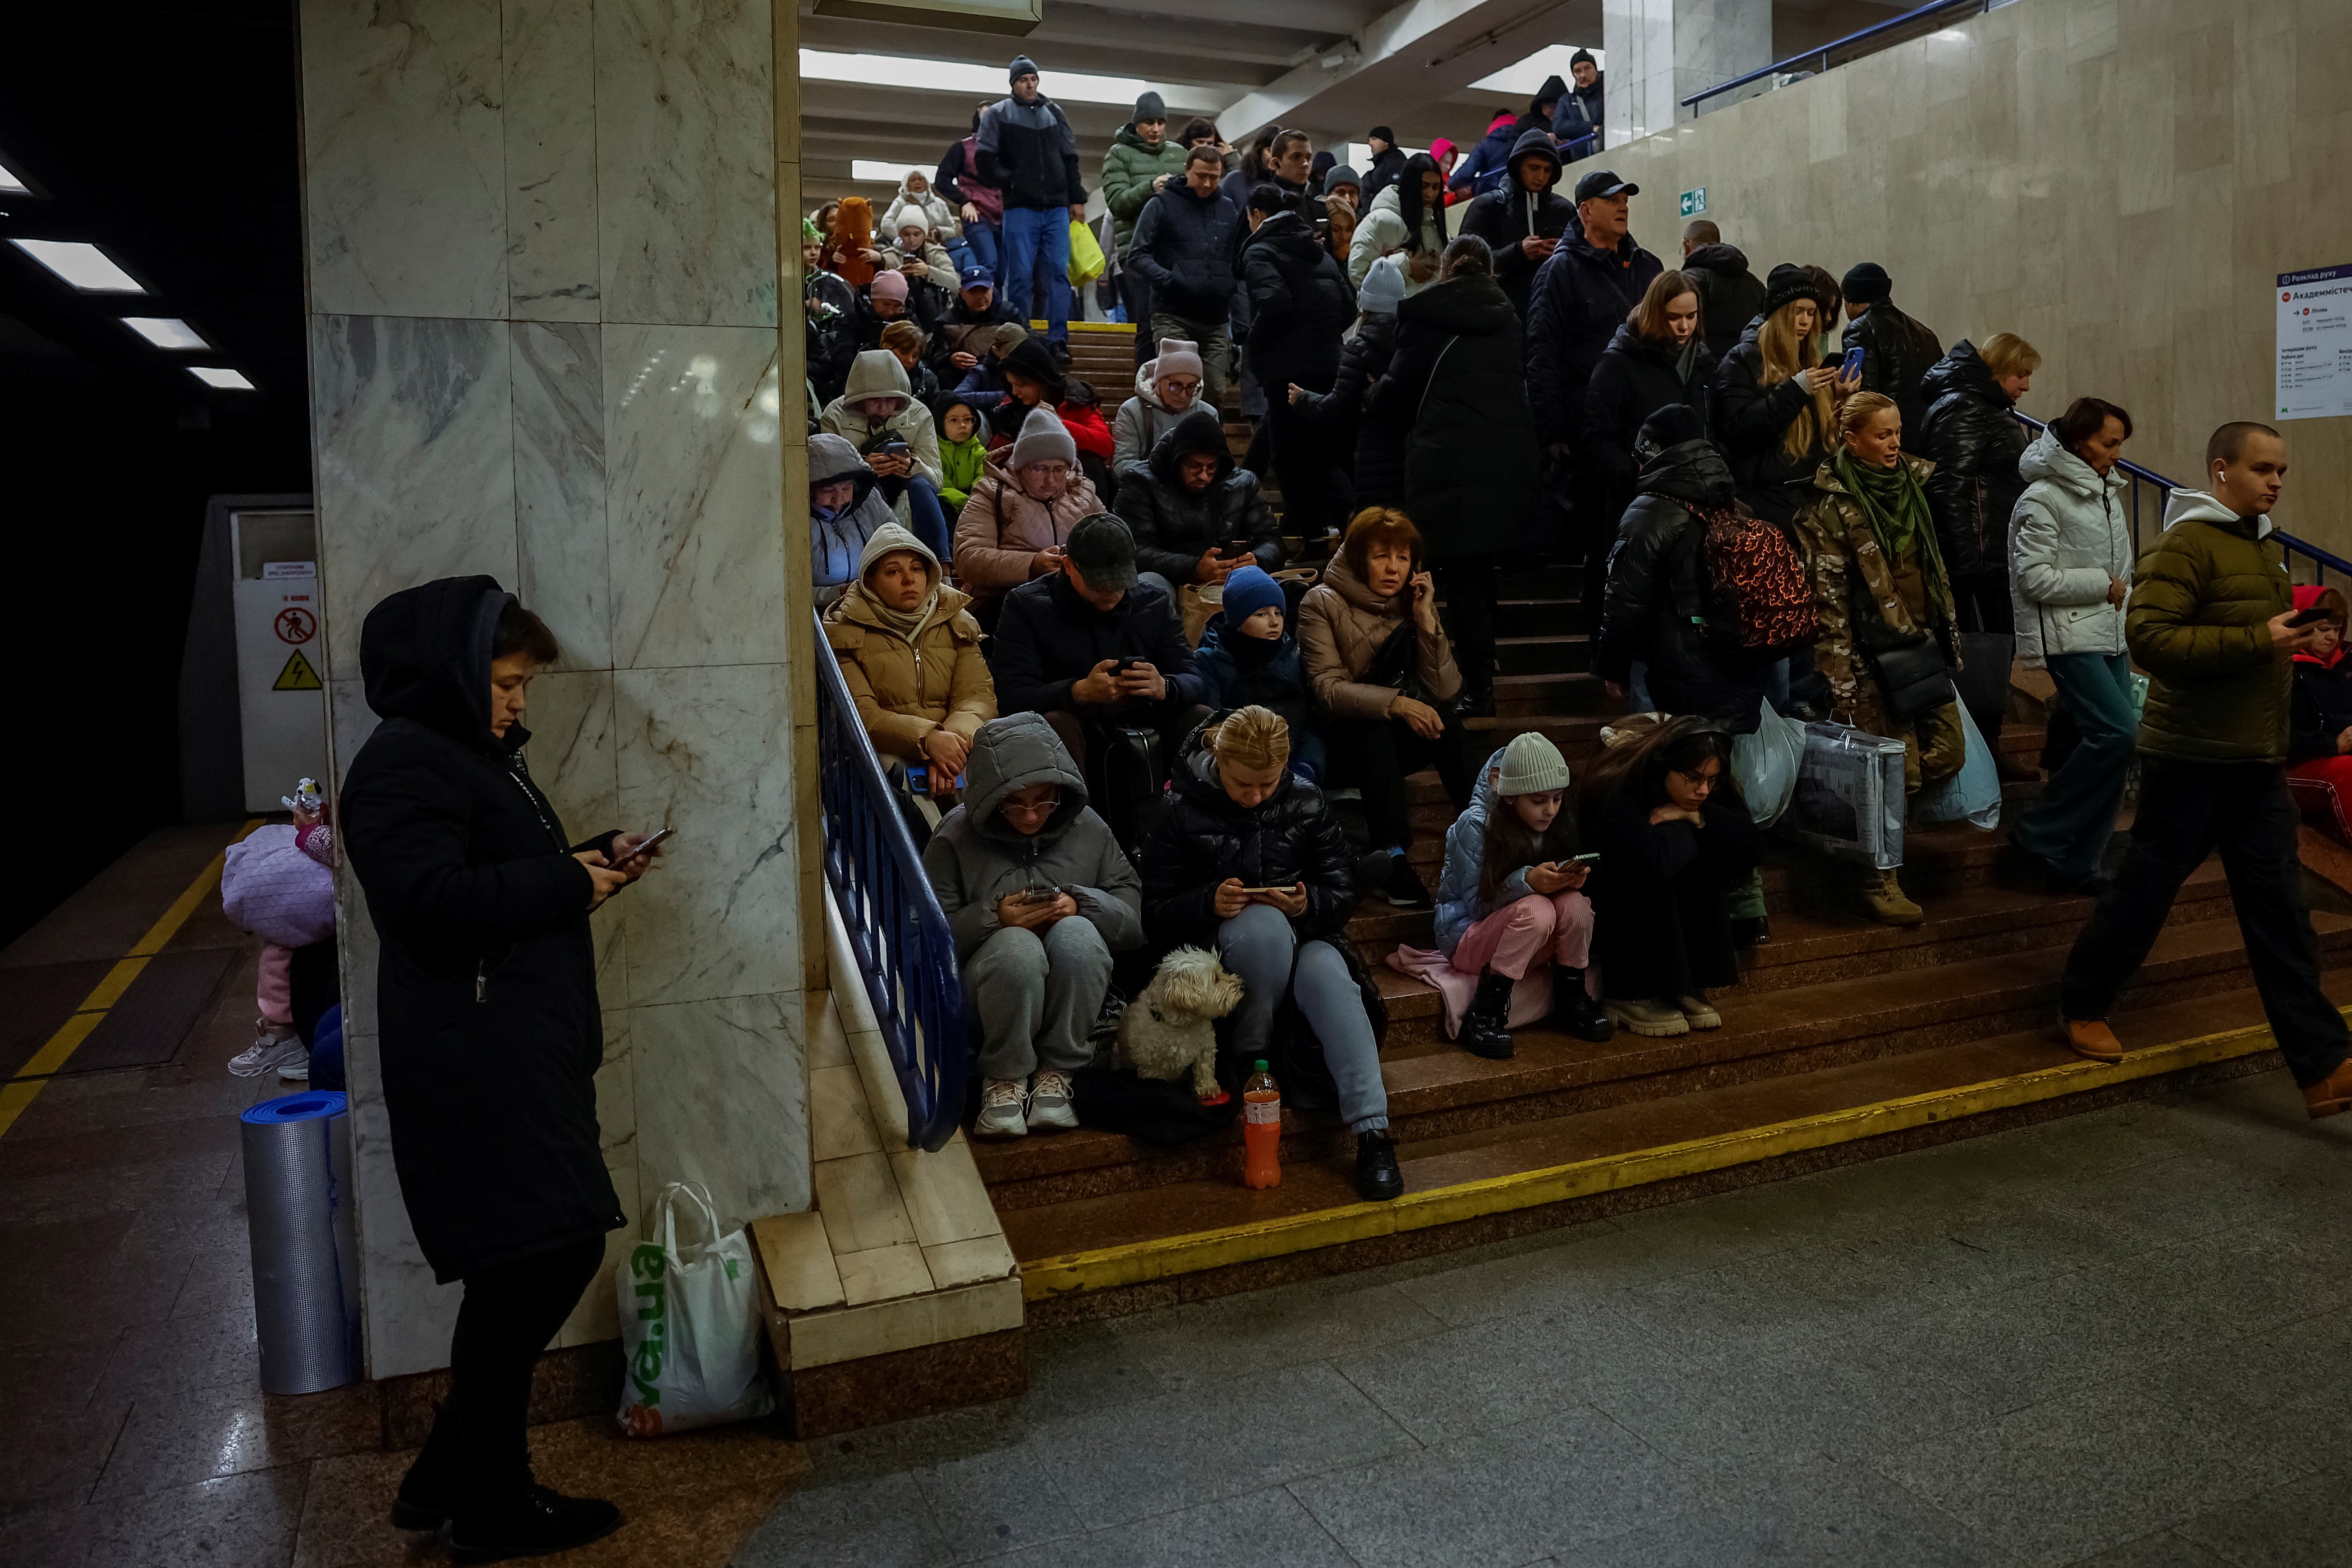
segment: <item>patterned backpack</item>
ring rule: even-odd
[[[1775,658],[1813,643],[1821,635],[1811,578],[1799,553],[1782,529],[1736,504],[1730,508],[1696,511],[1705,527],[1703,549],[1707,581],[1710,626],[1718,643],[1765,658]]]

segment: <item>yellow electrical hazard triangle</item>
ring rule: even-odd
[[[291,655],[271,689],[276,691],[314,691],[323,689],[321,680],[298,648]]]

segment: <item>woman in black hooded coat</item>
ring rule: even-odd
[[[1339,365],[1341,337],[1356,312],[1353,289],[1307,219],[1281,205],[1279,188],[1261,184],[1251,194],[1251,216],[1258,225],[1243,244],[1240,268],[1251,314],[1245,350],[1260,385],[1268,391],[1266,431],[1287,514],[1298,519],[1298,532],[1311,539],[1337,531],[1346,521],[1338,507],[1339,447],[1328,433],[1290,402],[1285,391],[1291,383],[1320,394],[1331,391]]]
[[[1395,354],[1368,408],[1368,416],[1410,419],[1404,509],[1421,531],[1430,561],[1455,616],[1455,647],[1465,684],[1465,707],[1473,714],[1492,710],[1497,556],[1523,536],[1538,491],[1538,446],[1524,392],[1518,314],[1493,277],[1490,250],[1482,239],[1464,235],[1447,246],[1440,281],[1402,302]]]
[[[1605,500],[1607,522],[1612,531],[1633,499],[1641,466],[1634,456],[1636,441],[1645,421],[1667,405],[1685,405],[1698,416],[1701,433],[1708,428],[1717,364],[1699,331],[1704,306],[1696,282],[1679,271],[1668,270],[1654,279],[1630,320],[1619,327],[1595,368],[1588,389],[1578,455],[1590,468]]]
[[[448,1521],[458,1551],[543,1551],[595,1538],[619,1522],[610,1503],[564,1498],[532,1484],[523,1425],[532,1367],[603,1263],[605,1234],[625,1225],[601,1150],[594,1094],[603,1043],[589,913],[643,868],[617,869],[645,837],[608,831],[573,845],[523,763],[522,687],[558,651],[545,626],[487,575],[440,580],[391,595],[369,612],[361,637],[366,703],[383,720],[352,763],[341,795],[341,837],[381,942],[377,1014],[383,1099],[402,1196],[419,1247],[439,1283],[466,1282],[451,1345],[451,1391],[394,1505],[394,1524],[417,1531]]]

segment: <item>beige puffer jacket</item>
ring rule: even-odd
[[[1105,510],[1090,481],[1074,473],[1062,497],[1049,505],[1028,497],[1010,476],[993,468],[975,483],[956,521],[952,544],[956,578],[981,604],[996,599],[1036,575],[1034,557],[1040,549],[1066,544],[1071,529],[1085,518]]]
[[[981,628],[967,609],[968,596],[952,588],[941,588],[936,609],[910,643],[881,620],[862,583],[852,586],[825,616],[826,637],[838,660],[862,723],[878,752],[913,762],[922,762],[921,741],[940,726],[968,741],[998,714],[992,679],[981,652]]]
[[[1338,717],[1355,719],[1385,718],[1396,693],[1393,689],[1362,683],[1360,679],[1387,639],[1410,618],[1411,590],[1382,600],[1353,573],[1344,557],[1334,556],[1319,582],[1302,599],[1298,614],[1298,633],[1306,670],[1316,699]],[[1458,694],[1464,683],[1443,630],[1416,632],[1415,663],[1425,694],[1443,702]]]

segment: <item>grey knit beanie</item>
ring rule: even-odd
[[[1013,445],[1010,466],[1016,469],[1038,462],[1059,459],[1075,468],[1078,457],[1074,438],[1055,414],[1046,407],[1036,407],[1029,413]]]
[[[1506,746],[1495,792],[1499,798],[1568,789],[1571,780],[1569,766],[1560,752],[1551,741],[1537,731],[1518,734]]]

